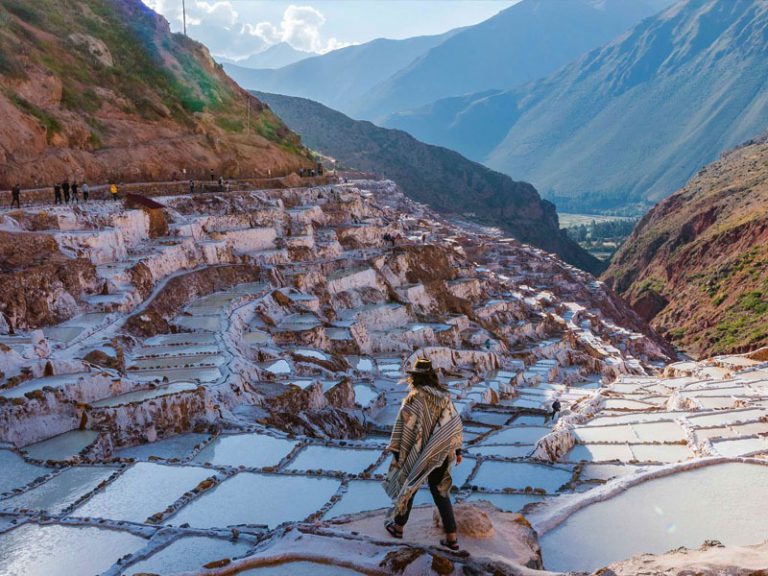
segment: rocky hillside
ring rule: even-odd
[[[309,161],[298,137],[257,100],[242,90],[215,64],[204,46],[169,31],[168,23],[138,0],[86,0],[75,2],[4,0],[0,5],[0,143],[0,186],[44,184],[67,177],[94,181],[156,179],[180,175],[183,169],[201,175],[212,169],[233,177],[294,169]]]
[[[557,214],[552,204],[541,199],[534,187],[527,183],[517,181],[469,160],[450,150],[422,143],[404,132],[381,128],[365,121],[357,121],[315,102],[300,98],[255,92],[257,96],[271,107],[294,130],[300,134],[308,146],[335,158],[345,166],[382,175],[397,181],[407,195],[417,201],[425,203],[442,212],[465,216],[488,225],[499,226],[518,239],[557,254],[570,263],[594,273],[601,271],[602,263],[582,249],[559,229]]]
[[[682,0],[657,16],[649,18],[604,47],[591,52],[548,77],[520,88],[435,104],[388,121],[387,126],[403,129],[431,143],[449,146],[497,170],[528,180],[563,210],[580,211],[658,202],[685,183],[701,166],[761,131],[768,123],[768,100],[765,79],[768,75],[768,2],[748,0]]]
[[[718,161],[704,168],[682,189],[655,207],[639,224],[615,258],[604,277],[618,292],[625,295],[636,311],[677,344],[697,356],[751,349],[768,343],[768,134],[725,155]]]

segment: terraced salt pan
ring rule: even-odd
[[[161,381],[166,377],[170,382],[185,381],[195,381],[199,380],[202,383],[211,383],[221,379],[221,373],[217,367],[199,367],[197,368],[163,369],[155,370],[151,370],[129,371],[130,378],[139,382],[150,382],[156,380]]]
[[[216,339],[214,334],[202,333],[178,333],[174,334],[165,334],[154,336],[144,341],[145,346],[169,346],[192,345],[216,345]],[[147,351],[146,347],[141,350]]]
[[[616,460],[627,462],[634,459],[634,455],[627,444],[618,444],[614,445],[606,444],[580,444],[573,447],[564,459],[565,461],[576,462],[582,461],[593,462],[602,462]]]
[[[258,568],[238,573],[238,576],[359,576],[363,573],[348,568],[337,566],[304,561],[300,562],[290,562],[282,564]]]
[[[577,511],[559,526],[543,535],[541,543],[545,568],[556,571],[577,570],[590,572],[609,563],[641,553],[661,553],[681,546],[696,549],[705,541],[715,539],[726,545],[749,545],[763,541],[768,530],[768,500],[764,496],[764,488],[768,479],[768,467],[754,464],[731,463],[708,466],[656,479],[637,485],[614,497]]]
[[[25,524],[3,534],[0,540],[0,574],[7,576],[74,576],[98,574],[110,568],[118,559],[127,554],[135,552],[145,546],[147,541],[142,538],[126,532],[92,527]]]
[[[251,547],[248,543],[201,536],[189,536],[177,539],[148,558],[130,566],[123,574],[127,576],[131,576],[142,573],[167,574],[198,570],[204,565],[210,562],[226,558],[234,558],[246,555]]]
[[[26,393],[42,389],[44,387],[58,388],[74,384],[78,382],[81,378],[91,375],[87,372],[76,372],[78,373],[63,374],[47,377],[31,379],[11,388],[4,389],[0,389],[0,396],[10,399],[17,398],[23,398]]]
[[[390,507],[392,503],[379,481],[352,480],[342,498],[332,506],[328,512],[324,515],[324,519],[330,519],[349,514],[355,514],[360,512]],[[414,500],[414,505],[418,506],[432,502],[431,494],[425,487],[418,491]]]
[[[491,434],[483,440],[482,445],[499,444],[534,444],[542,437],[551,432],[551,429],[547,427],[539,427],[529,426],[521,427],[513,426]]]
[[[357,403],[364,407],[371,403],[378,395],[378,393],[368,386],[359,384],[353,387],[355,394],[355,399]]]
[[[287,464],[286,468],[296,470],[319,470],[338,471],[351,474],[361,473],[367,468],[376,462],[380,455],[380,451],[310,445],[304,448],[293,461]]]
[[[502,490],[506,488],[518,490],[523,490],[527,487],[543,489],[548,493],[555,493],[562,486],[571,481],[572,473],[569,469],[525,462],[511,462],[485,461],[481,465],[472,482],[473,485],[492,490]]]
[[[221,466],[243,466],[257,468],[277,465],[297,445],[296,441],[273,437],[263,434],[237,434],[220,436],[207,446],[194,458],[194,462],[201,463],[208,463]]]
[[[219,354],[199,354],[195,355],[167,356],[156,358],[148,358],[135,360],[130,363],[130,370],[168,369],[181,368],[195,366],[219,366],[225,362],[225,357]]]
[[[194,527],[203,528],[222,528],[239,525],[266,525],[272,528],[287,521],[300,521],[320,510],[338,490],[340,482],[334,479],[298,476],[268,475],[242,472],[223,482],[218,486],[187,505],[168,521],[176,526],[187,523]]]
[[[504,458],[520,458],[525,457],[532,453],[534,446],[532,445],[476,445],[469,448],[472,454],[475,454],[485,456],[496,456]]]
[[[56,461],[66,461],[78,455],[84,450],[93,444],[99,436],[98,432],[90,430],[73,430],[36,443],[25,446],[22,450],[26,453],[27,457],[38,460],[43,461],[51,460]]]
[[[751,455],[759,453],[768,452],[768,438],[761,437],[755,438],[731,439],[712,442],[712,447],[720,454],[727,457],[735,457]]]
[[[64,470],[43,484],[14,497],[0,501],[0,508],[10,509],[17,508],[21,509],[42,510],[52,514],[59,514],[76,502],[82,497],[93,490],[103,481],[107,479],[116,472],[116,468],[94,467],[73,467]]]
[[[470,415],[469,419],[474,422],[477,422],[494,426],[501,426],[506,424],[510,420],[511,416],[510,414],[504,413],[485,411],[473,411]]]
[[[188,457],[196,445],[200,444],[206,440],[208,436],[204,434],[189,433],[177,435],[153,442],[125,448],[115,451],[114,456],[124,458],[133,458],[139,460],[146,460],[151,457],[155,457],[165,459],[184,459]]]
[[[181,328],[193,331],[219,332],[221,329],[221,321],[219,316],[179,316],[174,321],[175,324]]]
[[[0,478],[0,494],[6,493],[14,489],[23,487],[38,478],[44,476],[53,470],[40,466],[31,464],[25,461],[21,456],[10,450],[0,449]]]
[[[160,512],[173,503],[187,491],[196,487],[200,482],[215,474],[210,470],[198,467],[184,466],[167,466],[158,464],[139,462],[130,467],[117,479],[72,513],[73,517],[93,517],[141,523],[154,514]]]
[[[756,409],[747,409],[745,410],[719,412],[715,412],[708,414],[694,414],[689,416],[689,421],[695,426],[716,426],[757,420],[765,415],[764,410]]]
[[[579,475],[579,479],[583,481],[598,480],[606,481],[610,479],[635,473],[639,467],[629,465],[615,464],[588,464],[583,466]]]
[[[173,394],[185,392],[194,392],[197,388],[197,384],[189,382],[175,382],[166,386],[162,386],[147,390],[142,390],[131,392],[114,397],[100,400],[90,405],[95,408],[105,408],[141,402]]]
[[[470,502],[483,500],[489,502],[501,510],[511,512],[519,512],[527,505],[534,502],[540,502],[548,499],[544,496],[521,494],[502,494],[494,493],[472,492],[466,500]]]
[[[137,358],[146,358],[158,356],[185,356],[208,355],[217,354],[220,348],[214,344],[201,344],[197,345],[191,344],[176,345],[166,345],[150,346],[144,347],[136,351],[134,355]]]

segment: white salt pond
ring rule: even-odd
[[[60,513],[97,487],[101,482],[106,480],[116,472],[116,468],[94,467],[73,467],[64,470],[41,485],[11,498],[0,501],[0,508],[11,509],[17,508],[21,509],[42,510],[52,514]]]
[[[208,435],[191,433],[172,436],[153,442],[125,448],[115,451],[114,456],[125,458],[133,458],[139,460],[146,460],[152,457],[167,459],[175,458],[184,459],[188,457],[196,445],[201,443],[208,439]]]
[[[201,467],[181,466],[167,466],[158,464],[139,462],[128,469],[117,479],[72,513],[73,517],[93,517],[141,523],[154,514],[165,510],[187,491],[193,489],[203,480],[214,475],[213,471]]]
[[[91,576],[107,570],[121,557],[145,547],[147,541],[127,532],[91,527],[25,524],[3,534],[0,540],[0,573],[4,576]]]
[[[323,519],[332,519],[344,515],[390,507],[392,503],[384,490],[381,483],[377,481],[351,480],[346,492],[339,501],[335,503],[325,515]],[[422,488],[417,493],[413,503],[417,506],[434,502],[428,489]]]
[[[489,502],[502,511],[513,512],[518,512],[523,509],[526,505],[535,502],[540,502],[546,499],[544,496],[531,495],[525,494],[504,494],[492,493],[472,492],[466,500],[470,502],[483,500]]]
[[[531,426],[519,427],[513,426],[491,434],[484,439],[482,445],[497,444],[534,444],[542,437],[552,431],[547,427],[539,427]]]
[[[351,474],[361,473],[377,461],[381,453],[379,450],[369,450],[311,445],[303,449],[285,468],[296,470],[317,470],[338,471]]]
[[[14,489],[23,487],[38,478],[44,476],[53,470],[26,462],[21,456],[10,450],[0,449],[0,484],[0,494],[6,493]]]
[[[378,395],[378,393],[368,386],[362,384],[354,385],[355,399],[357,403],[364,407],[371,403]]]
[[[718,540],[727,546],[756,544],[763,541],[768,530],[768,500],[763,496],[768,480],[768,466],[752,464],[730,463],[708,466],[645,482],[610,499],[579,510],[540,539],[545,567],[554,571],[590,571],[639,553],[660,553],[680,547],[699,548],[705,540]]]
[[[204,565],[212,561],[243,556],[249,551],[251,544],[202,536],[188,536],[176,540],[146,559],[134,564],[124,572],[124,576],[131,576],[144,573],[167,574],[198,570]]]
[[[56,388],[69,385],[76,383],[81,379],[91,374],[87,372],[77,372],[79,373],[62,374],[53,376],[31,379],[11,388],[4,389],[0,389],[0,396],[11,399],[14,398],[22,398],[26,393],[41,389],[45,387],[51,387]]]
[[[523,490],[527,487],[543,489],[548,493],[554,493],[562,486],[570,481],[572,477],[572,471],[559,467],[523,462],[510,462],[486,461],[481,464],[478,472],[474,478],[472,484],[486,489],[497,490],[508,488],[519,490]]]
[[[238,573],[238,576],[359,576],[363,573],[347,568],[343,567],[312,562],[290,562],[282,564],[253,569]]]
[[[474,454],[485,456],[496,456],[504,458],[520,458],[525,457],[533,451],[534,447],[533,445],[476,445],[469,448],[469,451]]]
[[[184,392],[194,392],[197,388],[197,384],[189,382],[175,382],[164,386],[160,386],[153,389],[136,391],[109,398],[100,400],[90,405],[95,408],[106,408],[141,402],[169,395]]]
[[[199,463],[208,463],[221,466],[243,466],[257,468],[269,466],[276,466],[297,445],[296,441],[272,437],[264,434],[236,434],[220,436],[202,450],[193,460]]]
[[[30,458],[42,461],[52,460],[53,461],[66,461],[76,456],[95,442],[99,435],[99,432],[88,430],[73,430],[27,446],[22,449],[26,454]]]
[[[242,472],[223,482],[218,486],[187,505],[178,513],[169,519],[169,523],[176,525],[187,523],[196,528],[222,528],[239,525],[266,525],[272,528],[286,521],[300,521],[321,509],[337,491],[340,485],[338,480],[327,478],[312,478],[300,476],[268,475]]]

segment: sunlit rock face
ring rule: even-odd
[[[0,464],[13,473],[1,478],[0,558],[15,558],[3,570],[57,574],[74,574],[39,555],[34,540],[49,536],[52,554],[87,540],[99,571],[107,575],[196,571],[209,562],[231,571],[257,574],[276,560],[292,570],[382,570],[443,574],[486,573],[572,561],[547,549],[548,532],[593,501],[612,498],[626,488],[712,458],[730,462],[766,452],[761,360],[738,357],[672,365],[667,346],[599,281],[550,255],[502,236],[496,231],[447,220],[404,197],[390,181],[354,181],[317,187],[160,197],[123,206],[116,202],[17,211],[2,220],[1,247],[16,264],[0,278],[4,292],[0,342]],[[466,453],[452,477],[468,558],[412,546],[436,540],[427,490],[418,491],[413,524],[397,547],[384,546],[383,516],[389,502],[380,484],[390,463],[382,451],[407,387],[403,376],[418,356],[432,360],[464,420]],[[544,538],[542,551],[534,533],[521,510]],[[557,398],[562,409],[553,421],[550,407]],[[595,554],[589,566],[615,560]],[[302,536],[280,530],[300,523]],[[734,545],[753,544],[728,533]],[[255,547],[271,534],[270,545]]]

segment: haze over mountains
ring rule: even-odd
[[[520,88],[446,100],[389,119],[385,125],[404,129],[425,141],[449,146],[498,170],[532,182],[546,197],[555,198],[560,209],[597,209],[656,202],[671,193],[702,166],[722,152],[759,133],[768,123],[768,2],[750,0],[684,0],[602,47],[593,51],[546,78]]]
[[[400,40],[380,40],[339,50],[275,71],[246,71],[227,65],[226,70],[245,88],[309,98],[357,118],[379,121],[390,113],[410,109],[441,98],[493,88],[510,88],[544,76],[590,49],[597,47],[669,4],[673,0],[524,0],[482,23],[440,35]]]
[[[242,60],[233,60],[225,58],[217,58],[223,63],[232,64],[243,67],[258,69],[274,69],[283,67],[317,55],[316,53],[298,50],[294,48],[286,42],[281,42],[271,46],[260,52],[253,54]]]

